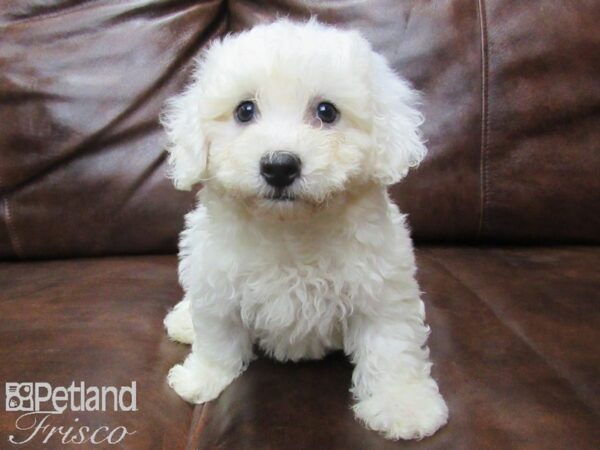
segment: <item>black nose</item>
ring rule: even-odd
[[[260,165],[260,173],[268,184],[277,188],[283,188],[291,185],[300,174],[300,169],[301,163],[299,158],[292,153],[284,151],[277,151],[272,153],[267,154],[261,158]]]

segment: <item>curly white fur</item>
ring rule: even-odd
[[[344,349],[355,365],[352,391],[356,399],[355,414],[369,427],[393,439],[421,438],[432,434],[447,421],[448,410],[430,373],[424,308],[415,278],[415,261],[406,221],[387,195],[386,186],[399,180],[426,155],[418,130],[422,119],[415,107],[417,95],[356,32],[340,30],[311,21],[302,24],[281,20],[213,43],[201,58],[192,83],[182,94],[171,101],[163,119],[171,144],[169,148],[173,179],[178,188],[188,189],[195,183],[204,182],[197,208],[188,214],[180,245],[180,280],[186,296],[164,320],[171,338],[194,345],[188,358],[169,372],[169,384],[186,400],[200,404],[214,398],[247,367],[253,357],[254,342],[279,361],[323,357],[329,350]],[[278,149],[295,153],[302,160],[302,176],[289,189],[295,201],[270,200],[269,187],[258,174],[260,157]],[[324,100],[334,103],[341,116],[334,124],[324,124],[315,117],[315,104]],[[232,113],[243,100],[254,100],[259,114],[250,124],[239,124]]]

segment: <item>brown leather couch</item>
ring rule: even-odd
[[[0,382],[47,382],[59,387],[82,381],[94,386],[121,386],[137,382],[137,412],[65,412],[50,418],[53,426],[125,427],[134,433],[117,445],[62,445],[55,435],[44,445],[42,433],[23,445],[11,445],[9,435],[22,440],[29,432],[15,428],[20,413],[0,410],[0,448],[257,449],[600,449],[600,66],[600,4],[597,0],[565,1],[474,0],[398,1],[137,1],[0,1],[0,258]],[[424,95],[425,129],[430,153],[423,164],[391,192],[408,216],[416,239],[419,274],[432,331],[430,343],[435,375],[450,407],[450,423],[433,437],[417,442],[389,442],[355,422],[349,409],[351,365],[339,353],[319,362],[281,364],[260,358],[214,402],[195,408],[179,399],[164,382],[168,368],[185,357],[187,347],[168,341],[160,322],[181,295],[176,278],[176,243],[183,215],[192,205],[193,195],[175,191],[165,176],[164,135],[156,120],[165,99],[181,89],[190,73],[191,61],[209,40],[282,14],[303,19],[314,13],[323,21],[359,29]],[[1,409],[7,397],[1,386]]]

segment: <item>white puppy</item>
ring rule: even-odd
[[[181,236],[179,276],[186,296],[164,320],[171,339],[194,344],[185,362],[172,368],[167,380],[181,397],[196,404],[215,399],[253,360],[253,343],[280,361],[322,357],[329,351],[342,348],[355,364],[352,391],[356,399],[353,412],[370,428],[384,433],[389,438],[421,438],[432,434],[447,421],[447,408],[430,373],[424,307],[415,277],[415,261],[406,221],[387,195],[386,186],[398,181],[426,155],[418,127],[423,119],[415,107],[417,96],[357,32],[340,30],[311,21],[301,24],[280,20],[213,43],[200,60],[192,82],[182,94],[171,100],[163,119],[170,141],[169,160],[175,185],[182,190],[202,181],[198,207],[186,216],[186,226]]]

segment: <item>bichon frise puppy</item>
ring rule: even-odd
[[[202,403],[216,398],[251,363],[254,343],[279,361],[320,358],[333,349],[343,349],[356,367],[352,376],[355,415],[369,427],[392,439],[424,438],[446,423],[448,410],[431,375],[424,307],[415,275],[415,258],[405,219],[389,198],[385,187],[399,181],[426,153],[419,130],[422,117],[415,107],[417,95],[386,63],[357,32],[340,30],[311,21],[302,24],[281,20],[214,42],[200,60],[192,82],[182,94],[172,99],[162,119],[170,140],[169,159],[176,188],[187,189],[202,181],[198,207],[188,214],[181,238],[179,276],[186,296],[166,317],[165,324],[171,339],[193,344],[189,358],[169,371],[168,382],[177,393],[189,402]]]

